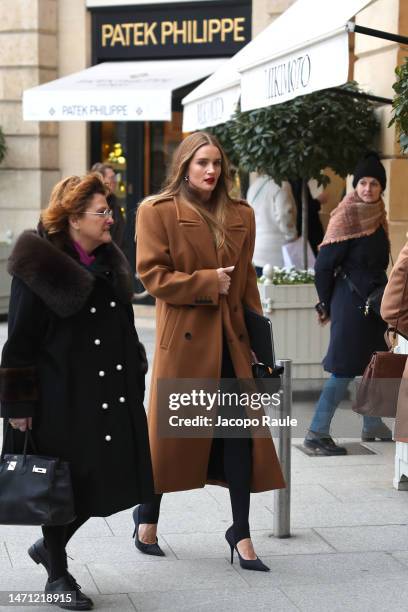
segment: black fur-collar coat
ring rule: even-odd
[[[0,372],[1,417],[33,417],[33,436],[40,454],[59,457],[70,462],[77,510],[92,516],[105,516],[132,506],[151,497],[153,485],[146,419],[143,404],[146,356],[135,329],[131,304],[132,282],[130,268],[123,254],[113,243],[99,247],[95,253],[97,260],[89,267],[82,266],[69,242],[54,240],[42,232],[26,231],[19,237],[9,261],[9,272],[13,276],[9,314],[9,335],[3,350]],[[21,434],[14,432],[13,444],[19,446]]]

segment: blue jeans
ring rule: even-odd
[[[309,427],[310,431],[325,436],[329,436],[331,422],[337,407],[346,395],[348,387],[355,377],[345,377],[332,374],[324,384],[322,392],[318,401],[312,421]],[[363,416],[363,431],[368,432],[376,429],[382,422],[380,417]]]

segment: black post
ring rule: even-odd
[[[302,202],[302,230],[303,252],[303,265],[305,270],[309,269],[308,268],[308,219],[309,215],[308,204],[308,190],[307,179],[302,178],[302,188],[301,192]]]
[[[399,43],[404,45],[408,45],[408,37],[394,34],[362,26],[357,25],[353,22],[348,22],[347,27],[348,31],[367,35]]]

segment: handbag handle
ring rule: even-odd
[[[32,436],[31,430],[27,429],[25,432],[24,440],[23,453],[23,463],[25,465],[27,452],[28,442],[30,442],[31,447],[34,453],[38,455],[36,446]],[[12,429],[10,423],[9,421],[7,424],[3,442],[3,445],[1,453],[0,458],[2,465],[4,461],[5,450],[7,439],[10,431]]]

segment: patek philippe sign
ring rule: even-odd
[[[346,31],[293,52],[255,65],[238,67],[241,74],[241,110],[246,111],[287,101],[301,95],[308,94],[323,89],[341,85],[347,81],[349,65],[348,48],[348,35]]]
[[[172,58],[177,57],[224,56],[233,55],[251,39],[251,4],[247,2],[228,2],[224,3],[202,2],[194,2],[190,4],[160,5],[122,7],[118,10],[106,9],[96,9],[92,11],[93,45],[93,57],[98,60]]]

